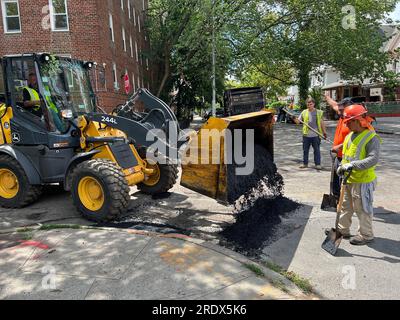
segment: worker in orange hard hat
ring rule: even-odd
[[[348,107],[344,110],[344,121],[347,125],[350,121],[354,120],[358,120],[363,128],[366,128],[372,131],[375,131],[374,127],[370,124],[374,121],[374,119],[368,116],[368,110],[362,105],[355,104],[357,105],[352,105]]]
[[[350,131],[344,122],[344,117],[343,115],[345,108],[353,104],[352,99],[350,98],[345,98],[339,103],[332,99],[329,95],[325,95],[325,99],[328,104],[337,114],[339,118],[335,132],[334,141],[331,151],[332,157],[331,194],[335,196],[337,203],[340,197],[341,183],[341,179],[337,174],[337,170],[340,166],[342,159],[342,155],[343,143],[346,137],[350,132]]]
[[[373,215],[373,196],[377,183],[377,177],[375,173],[375,169],[379,161],[381,141],[371,124],[374,120],[367,115],[369,111],[362,105],[350,105],[345,109],[343,114],[345,123],[351,132],[346,138],[343,145],[343,157],[341,165],[338,170],[338,176],[349,175],[345,189],[344,201],[338,228],[345,238],[350,238],[350,243],[354,245],[364,245],[372,241],[374,237],[372,225]],[[357,236],[351,237],[350,229],[354,212],[358,216],[360,223],[359,231]]]

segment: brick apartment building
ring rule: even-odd
[[[97,66],[93,73],[93,86],[99,98],[100,104],[109,111],[117,105],[126,101],[125,85],[123,77],[127,73],[130,80],[131,92],[140,87],[150,88],[151,82],[151,74],[148,60],[140,54],[149,48],[148,37],[144,30],[145,11],[149,0],[4,0],[0,0],[0,56],[36,52],[47,52],[79,59],[97,62]]]

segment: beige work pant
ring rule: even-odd
[[[350,184],[345,186],[345,193],[343,206],[342,211],[339,222],[339,230],[342,234],[346,235],[350,235],[350,228],[352,224],[352,217],[355,212],[360,222],[358,233],[360,236],[367,240],[372,240],[374,237],[372,225],[373,215],[370,214],[364,211],[361,195],[361,184]]]

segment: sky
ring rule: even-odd
[[[391,14],[391,18],[394,20],[400,20],[400,4],[398,4],[396,10]]]

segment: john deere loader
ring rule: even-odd
[[[137,186],[143,193],[152,194],[165,193],[175,185],[178,177],[178,162],[172,160],[172,156],[190,146],[204,149],[212,155],[217,152],[225,154],[224,144],[216,146],[205,142],[201,132],[195,138],[182,134],[175,116],[168,106],[145,89],[141,89],[123,106],[110,115],[103,112],[99,109],[90,81],[89,71],[94,63],[59,57],[47,54],[30,54],[18,56],[7,56],[1,59],[0,78],[0,105],[3,99],[5,107],[0,108],[0,206],[6,208],[22,208],[36,201],[43,193],[43,186],[60,184],[71,193],[76,208],[87,219],[98,222],[118,219],[128,209],[130,186]],[[232,202],[240,192],[253,186],[257,175],[261,177],[266,170],[258,168],[248,183],[239,183],[231,169],[237,164],[208,164],[201,162],[197,164],[186,163],[183,167],[182,185],[223,202]],[[254,114],[224,119],[210,119],[206,126],[217,131],[255,129],[258,157],[269,157],[272,162],[272,114],[264,111]],[[156,144],[155,159],[148,157],[149,151]],[[141,100],[141,110],[137,111],[135,100]],[[34,103],[27,103],[27,94]],[[196,145],[200,139],[204,143]],[[35,87],[31,82],[35,78]]]

